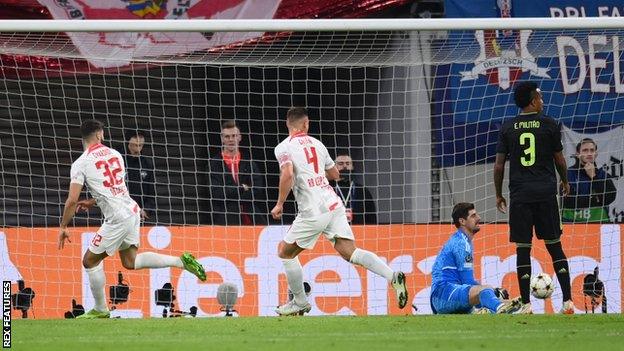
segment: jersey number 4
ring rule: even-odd
[[[304,150],[308,164],[313,164],[314,166],[314,171],[317,175],[319,173],[318,160],[318,159],[315,147],[311,147],[307,148],[304,148]]]
[[[520,135],[519,140],[520,145],[525,146],[524,153],[524,155],[520,157],[520,161],[523,166],[528,167],[534,165],[536,158],[535,137],[536,136],[532,133],[527,132]]]
[[[103,181],[103,185],[109,188],[122,183],[123,181],[122,177],[117,177],[118,173],[122,172],[122,167],[118,158],[116,157],[112,157],[106,161],[102,160],[95,163],[96,169],[104,169],[103,174],[107,179]]]

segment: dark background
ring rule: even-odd
[[[172,67],[135,67],[129,71],[113,73],[30,79],[0,79],[0,166],[2,189],[0,226],[57,226],[69,185],[69,167],[83,152],[78,127],[82,120],[96,118],[107,125],[106,142],[123,154],[126,146],[124,135],[127,131],[137,129],[148,133],[144,153],[153,157],[156,170],[156,196],[158,211],[147,224],[209,224],[209,202],[207,198],[208,159],[220,149],[220,125],[223,120],[235,119],[241,127],[243,152],[259,163],[266,172],[270,210],[277,195],[278,169],[272,150],[287,134],[284,117],[288,108],[295,105],[307,106],[312,119],[310,134],[319,137],[334,156],[337,149],[349,149],[356,160],[363,157],[364,134],[368,122],[375,120],[383,68],[343,67],[324,68],[296,67],[284,68],[179,65]],[[101,219],[100,214],[95,210],[88,215],[78,214],[75,225],[98,225]],[[287,207],[284,222],[292,221],[295,209],[291,202]]]
[[[154,158],[157,211],[146,224],[209,224],[210,203],[207,197],[208,161],[220,148],[220,125],[223,120],[235,118],[243,135],[242,150],[262,166],[267,182],[269,211],[277,198],[278,167],[273,154],[274,147],[288,135],[284,120],[287,109],[295,105],[307,106],[312,120],[310,134],[320,138],[332,154],[341,149],[349,150],[354,160],[358,177],[372,192],[382,222],[411,222],[411,198],[406,183],[408,161],[404,157],[407,133],[413,132],[406,122],[409,118],[407,69],[390,65],[358,66],[358,60],[392,48],[392,33],[368,33],[330,34],[333,52],[329,58],[340,63],[333,67],[321,57],[308,57],[304,52],[323,52],[329,44],[325,33],[293,33],[286,37],[280,35],[263,44],[269,54],[284,52],[293,54],[291,66],[278,67],[267,59],[248,66],[206,65],[188,65],[162,66],[135,64],[130,68],[95,70],[84,61],[0,55],[0,226],[58,226],[68,187],[70,165],[83,151],[78,128],[82,120],[96,118],[107,124],[107,144],[125,154],[126,142],[123,136],[130,130],[140,130],[148,135],[143,153]],[[439,1],[420,0],[389,3],[364,14],[370,17],[389,18],[409,17],[439,7]],[[97,209],[88,214],[77,214],[74,225],[98,225],[102,217]],[[4,13],[5,18],[41,16],[40,10],[27,14],[21,9]],[[291,200],[285,208],[284,224],[294,220],[295,207]],[[296,50],[305,42],[305,51]],[[359,9],[347,6],[350,12]]]

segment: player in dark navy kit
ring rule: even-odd
[[[565,197],[571,189],[567,179],[567,168],[561,141],[561,127],[555,120],[542,114],[543,108],[542,94],[536,83],[524,82],[517,85],[514,94],[515,103],[522,111],[519,115],[503,124],[499,133],[494,174],[497,208],[504,213],[507,208],[506,200],[502,195],[502,187],[505,163],[508,158],[510,162],[509,188],[511,201],[509,211],[510,241],[516,243],[518,281],[523,305],[518,313],[532,314],[530,302],[530,287],[531,267],[530,254],[534,227],[538,239],[544,240],[547,249],[553,261],[553,265],[563,294],[563,306],[560,313],[573,314],[574,310],[571,297],[569,266],[560,241],[562,229],[557,198],[558,189],[555,168],[561,179],[562,192]]]

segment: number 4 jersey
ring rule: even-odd
[[[560,126],[551,118],[539,113],[523,113],[503,123],[499,134],[496,153],[505,154],[510,163],[509,187],[510,191],[510,200],[523,203],[544,201],[557,194],[557,181],[553,157],[556,152],[562,151],[561,132]]]
[[[123,158],[119,152],[102,144],[95,144],[85,151],[71,166],[71,183],[75,183],[87,186],[91,194],[96,200],[106,220],[111,221],[119,221],[127,218],[134,214],[138,213],[139,209],[136,203],[129,195],[125,182],[125,168]]]
[[[304,133],[297,133],[282,141],[275,149],[275,156],[279,163],[280,168],[287,163],[293,163],[294,177],[293,191],[298,207],[299,213],[304,216],[314,217],[333,210],[343,204],[330,185],[325,175],[325,170],[331,169],[335,165],[326,148],[320,141]]]

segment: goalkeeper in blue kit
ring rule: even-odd
[[[459,203],[454,206],[452,213],[453,223],[458,229],[443,246],[434,263],[432,274],[432,285],[430,301],[433,312],[439,314],[458,314],[475,312],[482,313],[513,313],[521,307],[519,298],[511,300],[502,300],[497,297],[494,288],[479,283],[474,279],[473,264],[474,259],[473,250],[473,237],[480,229],[480,217],[471,203]]]

